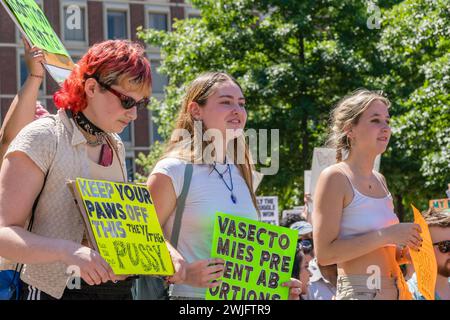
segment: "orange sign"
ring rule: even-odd
[[[410,253],[414,267],[416,272],[418,289],[427,300],[435,300],[435,287],[437,276],[437,264],[434,252],[431,236],[426,222],[417,208],[412,205],[414,215],[414,223],[419,224],[422,231],[420,234],[423,240],[422,246],[419,253],[410,249]]]
[[[432,208],[443,209],[450,208],[450,198],[446,198],[448,199],[438,199],[430,200],[429,203],[429,207]]]

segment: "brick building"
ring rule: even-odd
[[[97,42],[107,39],[129,39],[136,40],[136,27],[141,26],[163,30],[170,30],[174,18],[180,19],[199,16],[198,12],[183,0],[130,0],[126,1],[86,0],[36,0],[43,10],[51,24],[75,62],[87,51],[88,47]],[[20,33],[1,4],[0,6],[0,117],[2,122],[12,100],[27,77],[27,72],[23,57],[24,52],[23,45],[20,39]],[[140,152],[147,153],[154,141],[158,138],[156,130],[151,120],[151,111],[145,110],[139,113],[137,120],[124,130],[121,135],[127,150],[127,165],[130,175],[137,169],[134,160]],[[163,98],[164,87],[167,82],[166,78],[155,71],[161,60],[159,49],[147,46],[146,51],[152,66],[153,76],[153,96],[159,99]],[[56,112],[52,99],[52,95],[57,89],[57,83],[47,74],[42,86],[39,96],[39,101],[52,113]],[[70,25],[76,9],[79,27],[74,28]]]

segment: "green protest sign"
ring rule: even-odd
[[[119,183],[108,181],[77,178],[72,184],[74,195],[86,226],[87,235],[90,242],[112,268],[115,274],[121,275],[136,274],[165,275],[174,275],[174,270],[170,254],[166,245],[150,194],[146,186],[127,183]]]
[[[31,43],[31,44],[47,51],[48,52],[62,55],[69,56],[63,45],[50,24],[45,15],[35,1],[36,0],[3,0],[14,15],[23,31]]]
[[[289,288],[280,285],[290,280],[296,248],[298,234],[296,230],[277,226],[227,214],[216,212],[211,258],[221,258],[225,260],[224,272],[221,283],[218,287],[207,289],[206,300],[287,300],[289,293]]]

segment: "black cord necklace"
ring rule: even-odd
[[[237,200],[236,196],[233,193],[233,189],[234,189],[231,172],[231,168],[229,164],[227,164],[227,169],[225,172],[221,173],[217,170],[216,166],[216,162],[214,162],[214,166],[213,168],[218,174],[221,179],[224,183],[227,188],[231,193],[230,197],[233,203],[236,204]],[[226,172],[227,170],[229,173],[231,187],[228,185],[223,176]]]
[[[78,112],[78,113],[73,115],[73,118],[77,125],[84,131],[91,135],[93,135],[96,137],[96,141],[91,141],[87,140],[87,144],[95,146],[104,144],[105,140],[106,134],[103,130],[94,125],[82,112]]]

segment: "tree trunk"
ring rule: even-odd
[[[400,221],[401,222],[403,222],[405,215],[405,209],[402,202],[402,196],[400,195],[396,195],[395,198],[396,198],[397,206],[397,214]]]
[[[302,136],[302,160],[305,167],[308,162],[309,149],[309,145],[308,120],[308,114],[306,110],[303,110],[300,123],[300,133]],[[299,59],[302,66],[306,65],[305,64],[305,52],[304,37],[301,31],[298,35],[299,47],[300,45],[299,52]],[[302,83],[299,90],[300,97],[304,95],[306,91]],[[301,104],[300,107],[304,107]]]

